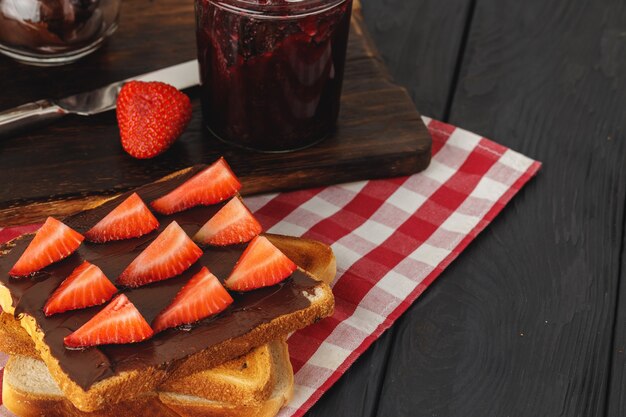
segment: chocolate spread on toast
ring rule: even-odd
[[[101,306],[72,311],[48,317],[44,315],[42,308],[47,299],[63,280],[85,259],[100,267],[110,280],[114,281],[124,269],[172,220],[176,220],[189,236],[193,236],[199,229],[223,204],[199,207],[169,216],[156,215],[160,223],[158,230],[140,238],[102,244],[84,242],[73,255],[38,272],[31,278],[13,279],[7,273],[31,241],[32,237],[18,239],[9,253],[0,258],[0,282],[10,290],[16,317],[25,313],[34,317],[52,354],[69,377],[86,390],[97,382],[123,371],[151,366],[166,367],[190,355],[227,340],[244,334],[276,317],[307,308],[310,304],[305,294],[312,292],[319,283],[299,270],[280,284],[246,293],[231,293],[235,301],[224,312],[183,328],[169,329],[142,343],[98,346],[82,350],[65,349],[63,338],[80,327],[104,307]],[[163,308],[167,307],[181,288],[202,266],[206,266],[222,281],[226,279],[245,248],[247,244],[222,248],[202,247],[204,253],[200,260],[184,273],[174,278],[131,290],[122,290],[150,323]],[[87,231],[131,193],[131,191],[94,209],[85,211],[62,220],[69,226],[82,234]],[[147,204],[171,191],[205,167],[197,166],[187,173],[165,181],[146,185],[135,190]]]

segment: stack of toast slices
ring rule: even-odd
[[[103,309],[99,306],[48,316],[43,312],[46,302],[71,270],[86,259],[100,265],[107,277],[115,276],[172,222],[176,221],[188,235],[192,236],[225,205],[225,201],[211,206],[200,205],[171,215],[155,214],[160,224],[158,230],[140,238],[100,245],[84,244],[72,255],[25,278],[12,277],[9,271],[33,237],[24,236],[0,247],[0,350],[11,355],[4,372],[2,395],[3,404],[18,416],[173,416],[274,416],[291,399],[293,388],[293,373],[285,340],[289,334],[332,314],[335,302],[329,285],[336,273],[335,257],[329,247],[313,240],[268,234],[262,235],[297,265],[297,269],[281,283],[245,292],[232,292],[233,303],[218,314],[191,324],[167,329],[140,343],[95,346],[70,350],[63,341]],[[223,282],[247,248],[245,243],[227,247],[202,247],[203,253],[196,264],[178,276],[137,288],[121,288],[147,322],[151,323],[204,264]],[[148,203],[168,194],[208,168],[200,165],[170,175],[63,220],[64,224],[83,234],[134,192]]]
[[[0,350],[11,355],[4,372],[2,395],[4,405],[16,415],[26,417],[44,416],[49,417],[128,417],[141,415],[170,417],[181,416],[253,416],[257,417],[274,416],[291,399],[293,388],[293,373],[289,359],[287,345],[284,340],[277,340],[253,349],[247,354],[218,366],[197,372],[186,377],[166,381],[156,391],[91,412],[84,412],[78,409],[65,396],[41,359],[28,335],[10,315],[3,313],[0,346]],[[6,342],[12,339],[18,339],[23,343],[11,342]]]

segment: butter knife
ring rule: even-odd
[[[74,114],[88,116],[114,109],[116,105],[117,96],[123,84],[131,80],[148,81],[160,81],[174,86],[179,89],[184,89],[199,84],[198,65],[197,59],[155,71],[110,84],[92,91],[81,93],[57,100],[44,99],[29,103],[4,111],[0,112],[0,138],[7,137],[23,131],[29,128],[56,120],[68,114]]]

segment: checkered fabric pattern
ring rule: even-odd
[[[294,398],[280,413],[281,417],[302,416],[338,379],[363,352],[390,326],[493,219],[530,178],[540,169],[540,163],[482,137],[447,124],[424,118],[433,138],[433,158],[428,170],[408,177],[360,182],[286,193],[257,196],[245,200],[268,232],[305,237],[321,241],[331,246],[337,258],[338,274],[333,286],[336,302],[335,315],[292,335],[288,341],[295,374]],[[35,229],[31,227],[0,230],[0,242]],[[0,416],[11,416],[6,409],[0,408]],[[7,359],[0,357],[0,365]]]

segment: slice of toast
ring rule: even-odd
[[[159,391],[165,391],[174,394],[198,397],[217,403],[221,402],[242,405],[260,406],[270,395],[276,380],[275,362],[271,359],[277,348],[277,343],[272,342],[256,348],[247,354],[207,370],[194,373],[188,376],[176,379],[168,379],[159,387]]]
[[[151,392],[168,379],[184,377],[245,354],[253,348],[274,340],[332,314],[334,302],[330,286],[317,281],[301,268],[282,285],[248,294],[240,295],[231,309],[213,319],[200,323],[187,332],[179,330],[167,331],[142,344],[93,348],[83,351],[67,351],[62,345],[62,338],[88,320],[98,309],[72,312],[71,319],[46,318],[40,310],[45,300],[67,274],[67,270],[98,248],[83,245],[77,253],[45,270],[46,278],[37,275],[32,279],[18,281],[8,277],[8,270],[28,242],[26,237],[7,246],[15,248],[0,258],[0,306],[7,312],[17,316],[33,341],[36,349],[65,395],[75,406],[84,411],[92,411]],[[268,236],[297,263],[325,275],[334,276],[334,258],[329,248],[322,244],[288,237]],[[150,300],[146,308],[138,307],[149,322],[169,302],[189,277],[184,275],[171,280],[127,293],[130,298]],[[158,218],[163,227],[173,220],[178,221],[189,235],[193,235],[198,228],[219,209],[220,205],[193,209],[193,212]],[[170,191],[203,167],[195,167],[172,175],[167,179],[134,190],[146,201],[150,201]],[[96,208],[65,220],[67,224],[82,233],[119,202],[115,198]],[[226,255],[218,251],[205,251],[210,268],[221,279],[225,279],[243,248]],[[136,246],[125,252],[127,262],[138,253],[138,248],[154,236],[132,240]],[[153,292],[154,288],[167,292],[167,297],[155,298]],[[114,268],[107,276],[118,276]],[[193,267],[185,274],[190,275],[195,272]],[[100,264],[101,268],[107,271],[107,265]],[[203,221],[193,219],[189,219],[195,215]],[[226,257],[224,262],[212,262]],[[239,323],[232,327],[227,323]]]
[[[119,403],[91,413],[80,411],[66,398],[52,377],[42,360],[17,355],[10,358],[5,369],[2,392],[4,405],[11,411],[21,417],[66,417],[135,417],[139,415],[147,415],[156,417],[237,416],[273,417],[290,398],[293,390],[293,373],[288,357],[287,347],[285,341],[275,341],[267,345],[267,368],[271,369],[274,375],[271,386],[264,400],[254,403],[241,404],[236,402],[215,401],[202,395],[196,396],[188,393],[172,392],[161,389],[155,392],[146,393],[132,400]],[[198,377],[193,382],[198,383]]]
[[[182,417],[214,417],[218,416],[231,417],[274,417],[282,407],[290,401],[293,395],[294,378],[286,343],[272,343],[270,348],[272,365],[276,377],[271,392],[266,400],[256,403],[231,403],[209,400],[203,395],[194,395],[190,390],[183,387],[173,392],[163,387],[159,388],[159,400]]]
[[[160,402],[156,393],[149,393],[143,394],[130,401],[89,413],[82,412],[76,408],[67,399],[52,377],[43,361],[23,356],[11,356],[6,366],[3,378],[2,395],[3,405],[17,416],[24,417],[117,417],[134,417],[142,415],[169,417],[178,417],[179,415]]]

